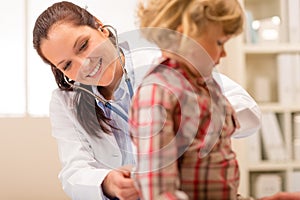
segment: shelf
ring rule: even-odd
[[[298,105],[282,105],[278,103],[274,102],[269,102],[271,103],[259,103],[259,108],[260,106],[261,111],[265,111],[282,112],[299,112],[300,110],[300,104]]]
[[[289,165],[291,166],[296,170],[300,170],[300,161],[296,161],[298,162],[294,162]]]
[[[251,15],[247,25],[249,26],[252,20],[262,20],[267,19],[273,16],[278,16],[281,20],[280,25],[275,27],[280,37],[275,41],[267,41],[263,39],[261,29],[257,29],[258,36],[255,44],[249,43],[243,43],[248,39],[246,35],[235,43],[230,48],[234,54],[229,59],[233,61],[228,63],[228,72],[235,73],[245,88],[253,97],[257,102],[261,111],[264,113],[270,112],[275,115],[284,144],[287,159],[284,161],[277,161],[265,160],[269,157],[265,153],[267,145],[264,142],[262,137],[245,139],[245,145],[241,144],[237,153],[242,167],[241,174],[242,179],[240,189],[242,194],[250,196],[255,192],[249,186],[253,185],[254,181],[253,177],[261,174],[276,173],[280,174],[282,178],[282,188],[285,190],[291,190],[295,185],[299,185],[300,181],[295,182],[290,177],[295,172],[300,172],[300,161],[293,160],[295,152],[294,140],[296,135],[295,132],[294,117],[296,113],[300,113],[300,96],[294,94],[299,94],[300,74],[300,39],[296,37],[297,32],[294,33],[289,24],[289,17],[292,17],[290,10],[292,5],[290,0],[240,0],[244,3],[244,7]],[[269,133],[269,139],[273,140],[271,133],[278,132],[267,127],[265,132]],[[268,23],[261,27],[269,28]],[[285,91],[288,95],[282,95]],[[290,104],[284,102],[295,102]],[[298,5],[296,11],[299,10]],[[287,96],[287,99],[282,98]]]
[[[291,44],[283,43],[280,43],[276,44],[246,44],[244,47],[244,53],[247,54],[271,54],[288,53],[299,53],[300,51],[300,44]]]
[[[249,164],[248,169],[250,171],[282,171],[286,170],[287,167],[286,162],[282,162],[282,161],[278,163],[271,162],[265,161],[266,162],[262,162],[255,164]]]
[[[256,171],[286,171],[288,167],[296,170],[300,169],[300,163],[298,162],[293,162],[289,161],[283,162],[281,161],[277,163],[276,162],[272,162],[266,161],[267,162],[263,162],[255,164],[249,164],[248,169],[248,170],[253,172]]]

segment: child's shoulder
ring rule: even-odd
[[[144,81],[143,79],[142,84],[150,84],[148,83],[155,84],[162,84],[166,85],[170,88],[175,87],[182,87],[183,84],[189,84],[188,82],[182,73],[181,73],[179,68],[175,67],[169,65],[164,62],[160,62],[162,63],[157,64],[151,68],[151,69],[144,78]]]

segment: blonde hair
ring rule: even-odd
[[[176,30],[181,24],[183,34],[187,36],[199,36],[205,31],[207,26],[212,23],[221,25],[225,35],[237,35],[242,32],[243,28],[244,15],[241,6],[237,0],[149,0],[146,2],[140,2],[138,6],[138,11],[137,13],[139,21],[138,21],[140,28],[162,28]],[[156,43],[160,46],[161,43],[166,41],[167,34],[163,36],[163,31],[155,31],[155,29],[151,31],[145,31],[144,34],[147,39]]]

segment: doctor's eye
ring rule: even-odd
[[[68,70],[71,66],[71,63],[73,62],[70,61],[69,60],[63,68],[64,71]]]
[[[82,44],[81,44],[79,48],[79,52],[87,48],[88,44],[88,40],[84,40]]]

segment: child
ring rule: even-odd
[[[212,76],[213,67],[218,64],[221,58],[226,56],[224,45],[230,38],[242,32],[243,22],[243,11],[237,0],[149,0],[140,4],[138,14],[141,28],[145,28],[142,33],[148,40],[154,42],[162,49],[163,57],[159,62],[147,75],[134,96],[130,113],[130,133],[137,147],[137,160],[136,177],[137,185],[141,192],[141,199],[150,200],[166,199],[223,200],[238,199],[239,171],[236,155],[232,150],[230,137],[239,125],[231,106],[222,94],[219,86]]]

